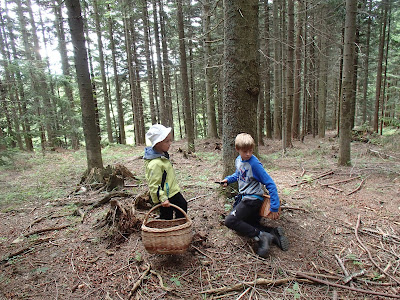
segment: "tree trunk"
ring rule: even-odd
[[[364,73],[363,85],[362,116],[362,125],[366,124],[367,118],[367,100],[368,86],[369,64],[370,48],[371,26],[372,21],[371,17],[372,9],[372,0],[368,0],[368,16],[367,25],[366,42],[365,46]]]
[[[228,0],[224,1],[225,23],[224,73],[223,116],[223,156],[224,176],[234,171],[234,160],[237,155],[234,145],[234,140],[237,134],[244,132],[250,134],[254,138],[257,146],[257,120],[256,116],[259,91],[259,70],[257,56],[258,14],[258,0],[252,0],[244,1],[236,0]]]
[[[216,121],[215,100],[213,96],[212,79],[211,57],[210,59],[211,51],[211,44],[210,21],[211,17],[210,12],[210,0],[205,0],[203,3],[203,30],[204,38],[203,42],[204,50],[204,66],[206,99],[207,107],[207,136],[210,138],[217,138],[217,125]]]
[[[342,166],[351,165],[351,152],[350,148],[351,140],[351,106],[353,101],[355,101],[354,97],[353,88],[354,64],[355,50],[356,28],[357,0],[346,0],[346,10],[344,50],[343,77],[343,92],[340,123],[339,150],[339,159],[338,163]]]
[[[383,61],[385,41],[386,29],[387,18],[388,6],[388,0],[383,0],[382,4],[384,9],[383,16],[383,23],[381,26],[381,31],[378,56],[377,67],[376,85],[375,104],[374,119],[373,126],[374,132],[378,133],[379,115],[380,100],[381,96],[382,81]]]
[[[147,84],[149,96],[151,123],[153,124],[157,123],[156,113],[154,99],[153,76],[152,66],[150,52],[149,25],[149,20],[147,5],[147,0],[142,0],[142,7],[143,9],[142,14],[142,18],[144,26],[144,42],[146,62],[147,80]]]
[[[157,5],[155,0],[152,1],[153,7],[154,30],[155,40],[155,44],[157,59],[157,68],[158,90],[159,101],[160,115],[160,122],[163,124],[167,124],[168,115],[166,107],[164,83],[163,74],[160,43],[159,27],[157,9]]]
[[[89,11],[89,7],[84,7],[89,3],[83,2],[82,1],[83,7],[82,13],[83,21],[84,34],[85,38],[87,47],[87,52],[89,72],[89,76],[91,80],[93,97],[94,104],[95,110],[95,120],[97,133],[99,141],[101,141],[101,137],[100,118],[98,105],[97,96],[96,82],[94,72],[94,68],[92,52],[90,45],[91,45],[91,41],[89,32],[88,19],[86,16],[86,11]]]
[[[110,113],[110,100],[108,92],[106,75],[103,49],[102,34],[101,26],[100,21],[100,17],[98,4],[98,0],[93,0],[94,17],[95,21],[97,37],[98,44],[99,58],[100,67],[102,83],[103,94],[104,100],[104,104],[106,123],[107,136],[110,143],[114,142],[112,131]]]
[[[108,27],[109,31],[110,45],[112,57],[113,70],[115,86],[116,99],[118,119],[118,142],[121,144],[126,144],[126,140],[124,120],[124,112],[122,104],[122,99],[120,90],[121,90],[119,81],[119,77],[117,67],[116,50],[115,43],[113,35],[114,35],[113,30],[113,20],[110,13],[109,21],[109,25]],[[108,4],[108,11],[111,12],[111,8]]]
[[[179,40],[180,62],[180,68],[182,80],[183,98],[185,118],[186,131],[187,135],[188,151],[195,152],[194,137],[194,129],[190,103],[189,84],[188,77],[187,62],[185,45],[184,26],[183,21],[182,4],[182,0],[177,0],[177,14],[178,26]]]
[[[75,106],[73,92],[71,82],[70,66],[68,57],[64,26],[63,20],[62,9],[62,0],[58,0],[56,5],[54,7],[55,14],[56,16],[55,20],[57,32],[58,44],[60,54],[61,58],[61,62],[63,74],[67,80],[63,82],[65,94],[68,100],[68,108],[66,112],[68,122],[69,126],[69,133],[71,140],[71,144],[72,148],[76,150],[79,149],[78,125],[74,118],[75,114]]]
[[[167,42],[167,33],[165,27],[166,27],[165,22],[165,15],[163,5],[161,0],[157,0],[159,5],[160,24],[161,34],[162,55],[163,59],[163,71],[165,91],[165,110],[167,115],[166,118],[166,126],[169,126],[173,128],[174,119],[173,118],[172,94],[171,88],[171,84],[170,67]]]
[[[321,139],[325,137],[326,125],[326,116],[327,94],[327,84],[328,78],[327,74],[328,70],[328,54],[329,56],[328,50],[327,37],[325,37],[323,33],[320,36],[320,42],[321,48],[320,46],[319,62],[318,99],[318,135]],[[327,13],[326,7],[324,5],[322,8],[322,16],[325,16]],[[326,23],[324,19],[321,19],[322,26],[326,28]]]
[[[274,61],[275,59],[274,68],[274,129],[274,139],[282,139],[282,105],[281,82],[281,49],[280,40],[279,17],[279,0],[273,0],[273,21],[274,43]]]
[[[301,58],[302,36],[302,31],[303,13],[304,15],[302,1],[298,2],[297,26],[296,41],[295,50],[294,85],[293,105],[292,126],[292,135],[293,139],[299,139],[300,135],[300,107],[301,85]]]
[[[81,9],[79,0],[66,0],[65,3],[68,10],[68,21],[71,33],[72,43],[74,47],[74,58],[78,85],[81,102],[82,118],[83,129],[85,138],[88,170],[94,169],[95,168],[102,169],[103,167],[100,142],[97,131],[95,115],[95,107],[88,65],[88,60],[87,56],[83,26],[83,19],[81,13]]]
[[[287,48],[287,71],[286,82],[287,88],[286,111],[286,117],[285,130],[286,132],[285,147],[292,147],[292,118],[293,108],[294,86],[294,47],[295,49],[294,40],[294,4],[293,0],[289,0],[288,3],[288,35],[287,39],[288,43]]]
[[[267,2],[264,7],[265,14],[264,17],[264,33],[265,41],[264,48],[265,56],[264,85],[265,107],[265,125],[266,137],[270,139],[272,138],[272,117],[270,101],[271,101],[271,64],[270,59],[271,53],[270,49],[271,41],[270,36],[271,38],[270,29],[270,6]]]
[[[132,58],[134,63],[135,81],[135,90],[137,110],[137,119],[138,133],[137,144],[141,145],[145,144],[145,132],[144,119],[143,104],[143,100],[141,88],[141,78],[140,76],[141,64],[138,58],[137,42],[135,28],[134,24],[136,23],[132,16],[130,19],[130,27],[132,42]]]
[[[55,122],[55,118],[53,106],[50,99],[50,93],[45,74],[43,67],[44,64],[39,49],[40,51],[39,39],[37,35],[37,29],[33,14],[31,0],[26,1],[28,12],[30,17],[31,35],[33,40],[34,48],[34,55],[37,66],[40,71],[37,72],[35,88],[38,95],[40,95],[42,102],[42,106],[44,114],[44,122],[46,130],[48,137],[48,146],[52,147],[56,145]]]

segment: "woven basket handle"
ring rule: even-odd
[[[146,214],[144,219],[143,224],[147,224],[147,222],[151,212],[156,209],[163,205],[160,204],[157,204],[149,210]],[[185,217],[188,222],[189,220],[189,219],[186,212],[178,206],[171,203],[170,202],[170,206],[171,206],[177,209],[184,214]]]

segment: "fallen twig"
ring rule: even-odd
[[[349,276],[349,274],[342,261],[338,255],[336,254],[334,254],[335,257],[338,262],[339,265],[343,271],[343,272],[345,276],[345,278],[348,278]],[[349,282],[353,278],[350,278],[347,282],[343,282],[345,283]],[[353,287],[354,286],[352,282],[350,282],[350,285]]]
[[[385,154],[375,150],[369,149],[366,151],[369,152],[383,159],[394,158],[392,159],[398,160],[399,158]]]
[[[69,225],[65,225],[57,227],[56,227],[41,229],[22,235],[25,237],[28,237],[32,235],[41,233],[50,231],[54,231],[63,229],[67,227],[71,226],[70,223]]]
[[[338,181],[336,181],[328,183],[321,184],[321,186],[329,186],[335,184],[343,183],[354,180],[355,179],[361,178],[359,177],[361,176],[357,176],[355,177],[354,177]]]
[[[264,285],[271,286],[275,286],[284,284],[291,281],[296,280],[296,278],[294,277],[289,277],[285,278],[276,280],[272,280],[264,278],[258,278],[253,281],[249,282],[243,282],[236,284],[232,286],[205,290],[200,292],[202,294],[208,294],[223,293],[240,290],[247,286]]]
[[[343,280],[344,283],[347,283],[357,277],[361,276],[365,274],[365,270],[363,269],[358,272],[353,273],[345,277]]]
[[[212,262],[214,262],[214,258],[211,257],[203,252],[199,249],[193,245],[192,244],[192,248],[193,248],[201,254],[209,258],[209,260],[210,258]]]
[[[349,290],[366,294],[376,295],[384,297],[387,297],[400,299],[400,295],[395,295],[386,293],[382,293],[369,290],[367,290],[351,287],[344,285],[334,283],[316,278],[307,275],[301,272],[297,272],[296,277],[304,278],[312,281],[330,286],[341,288]]]
[[[281,206],[281,209],[284,210],[300,210],[306,212],[307,212],[309,211],[303,208],[296,207],[286,206]]]
[[[193,201],[198,199],[201,198],[212,195],[213,194],[215,193],[213,191],[212,193],[201,195],[188,199],[187,202]]]
[[[348,196],[358,191],[359,190],[366,179],[365,177],[361,182],[357,188],[352,191],[348,193],[347,192],[347,196]]]
[[[38,239],[32,242],[32,244],[16,251],[8,254],[3,257],[0,262],[0,264],[4,263],[9,260],[16,256],[20,255],[32,250],[33,245],[34,246],[50,240],[50,238],[41,238],[43,239]]]
[[[331,171],[328,171],[317,176],[313,178],[311,178],[311,181],[313,181],[320,178],[324,177],[328,175],[330,175],[334,173],[333,170],[329,170]],[[291,184],[291,187],[297,186],[303,184],[311,182],[308,180],[303,180],[303,181],[293,184]]]
[[[132,288],[128,296],[128,299],[132,299],[131,298],[137,289],[140,285],[145,276],[147,276],[150,271],[151,266],[149,264],[146,269],[141,275],[139,278],[135,283]]]
[[[100,200],[97,203],[93,204],[92,208],[96,208],[101,206],[107,203],[112,199],[110,198],[117,197],[128,197],[132,196],[131,194],[124,192],[118,191],[116,192],[112,192],[108,194]]]
[[[173,289],[173,288],[165,286],[163,282],[162,276],[158,273],[156,271],[150,270],[150,273],[156,276],[159,280],[159,284],[161,288],[167,291],[172,291]]]
[[[341,192],[343,192],[343,190],[335,187],[333,186],[327,185],[327,187],[335,190]]]
[[[357,223],[355,229],[355,235],[357,240],[361,246],[367,253],[370,260],[376,268],[377,268],[384,274],[392,279],[398,284],[400,284],[400,280],[394,277],[389,274],[384,270],[376,263],[367,247],[363,244],[358,235],[358,229],[360,225],[360,215],[358,215]],[[400,299],[400,296],[399,297]]]

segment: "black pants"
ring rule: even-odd
[[[233,209],[230,213],[225,220],[225,224],[228,228],[232,229],[241,234],[245,236],[252,237],[259,235],[261,225],[259,224],[260,218],[259,213],[262,203],[262,201],[258,199],[252,199],[244,197]]]
[[[175,208],[171,207],[162,207],[161,205],[160,210],[160,219],[164,219],[169,220],[173,219],[173,214],[175,210],[175,218],[183,218],[184,216],[182,212]],[[179,192],[172,197],[168,199],[170,203],[171,203],[179,207],[186,212],[187,212],[187,202],[180,192]]]

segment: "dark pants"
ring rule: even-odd
[[[161,205],[160,210],[160,219],[164,219],[169,220],[173,219],[173,213],[175,210],[175,218],[182,218],[185,216],[182,212],[175,208],[171,207],[162,207]],[[187,212],[187,202],[180,192],[176,193],[173,197],[169,198],[169,202],[179,207],[186,212]]]
[[[259,213],[262,203],[262,201],[258,199],[251,199],[244,197],[233,209],[230,213],[225,220],[225,224],[228,228],[232,229],[241,234],[252,238],[259,235],[261,225],[259,224],[260,218]]]

